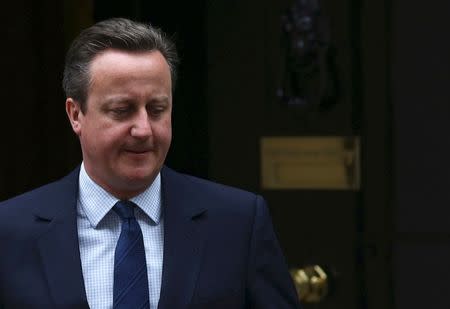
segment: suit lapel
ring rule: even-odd
[[[189,304],[193,294],[201,262],[205,234],[203,228],[206,219],[205,211],[200,200],[195,198],[189,188],[189,182],[185,180],[185,176],[178,174],[168,168],[164,167],[162,171],[162,193],[164,209],[164,254],[162,280],[160,299],[158,308],[185,308]]]
[[[38,239],[37,244],[44,270],[48,283],[51,297],[54,301],[56,306],[64,306],[68,308],[88,308],[81,266],[77,229],[77,212],[76,214],[79,169],[77,169],[58,182],[48,187],[48,192],[40,202],[35,211],[38,220],[43,224],[47,224],[48,228]]]

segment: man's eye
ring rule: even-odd
[[[124,114],[128,113],[129,109],[123,108],[118,108],[116,109],[112,109],[111,112],[116,115],[119,116],[126,115]]]
[[[152,107],[150,109],[150,113],[153,115],[157,115],[155,116],[162,114],[165,110],[165,108],[163,107]]]

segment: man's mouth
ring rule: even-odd
[[[134,154],[144,154],[148,153],[152,151],[152,148],[144,148],[140,149],[125,149],[126,152]]]

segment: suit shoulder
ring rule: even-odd
[[[181,185],[186,186],[190,189],[194,188],[203,192],[201,193],[211,192],[214,194],[230,196],[235,196],[241,198],[249,198],[254,199],[257,194],[246,190],[219,183],[214,181],[201,178],[183,173],[177,172],[169,168],[165,167],[163,173],[163,179],[165,175],[166,176],[172,178],[177,178]]]
[[[264,200],[261,196],[255,193],[238,188],[222,184],[212,181],[189,175],[177,172],[167,168],[164,168],[162,175],[162,183],[171,188],[177,188],[175,193],[179,196],[199,204],[207,204],[209,209],[222,210],[226,212],[230,211],[234,213],[239,212],[253,213],[258,200]]]
[[[62,190],[69,184],[75,181],[77,169],[68,175],[60,179],[21,194],[1,202],[0,203],[0,220],[6,219],[12,216],[23,215],[32,211],[36,206],[52,202],[56,196],[63,194],[67,190]]]

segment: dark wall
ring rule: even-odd
[[[354,7],[359,7],[360,28],[359,45],[358,53],[361,60],[361,71],[359,75],[361,87],[360,99],[363,103],[362,130],[362,182],[363,192],[361,201],[363,206],[359,214],[362,218],[363,223],[359,228],[363,230],[363,249],[360,253],[365,282],[365,290],[364,294],[366,305],[361,307],[373,309],[384,308],[388,309],[393,308],[392,267],[392,232],[393,228],[392,209],[394,205],[392,197],[393,172],[392,163],[393,158],[392,143],[392,104],[390,80],[390,69],[391,21],[391,0],[382,1],[354,1]]]
[[[450,308],[450,287],[448,283],[450,272],[448,265],[450,258],[450,163],[450,142],[448,136],[450,129],[450,41],[447,36],[450,25],[450,2],[446,1],[421,2],[401,0],[397,0],[393,6],[392,85],[394,113],[395,181],[396,205],[395,219],[397,231],[394,246],[395,259],[394,270],[396,308],[403,309],[428,308],[439,309]]]
[[[78,151],[75,140],[67,122],[64,109],[64,99],[60,82],[64,55],[63,10],[63,2],[47,1],[34,2],[19,0],[8,3],[8,9],[1,9],[1,20],[3,29],[1,62],[2,72],[2,121],[0,121],[0,128],[2,143],[0,154],[0,200],[4,199],[55,179],[66,173],[76,161]]]

